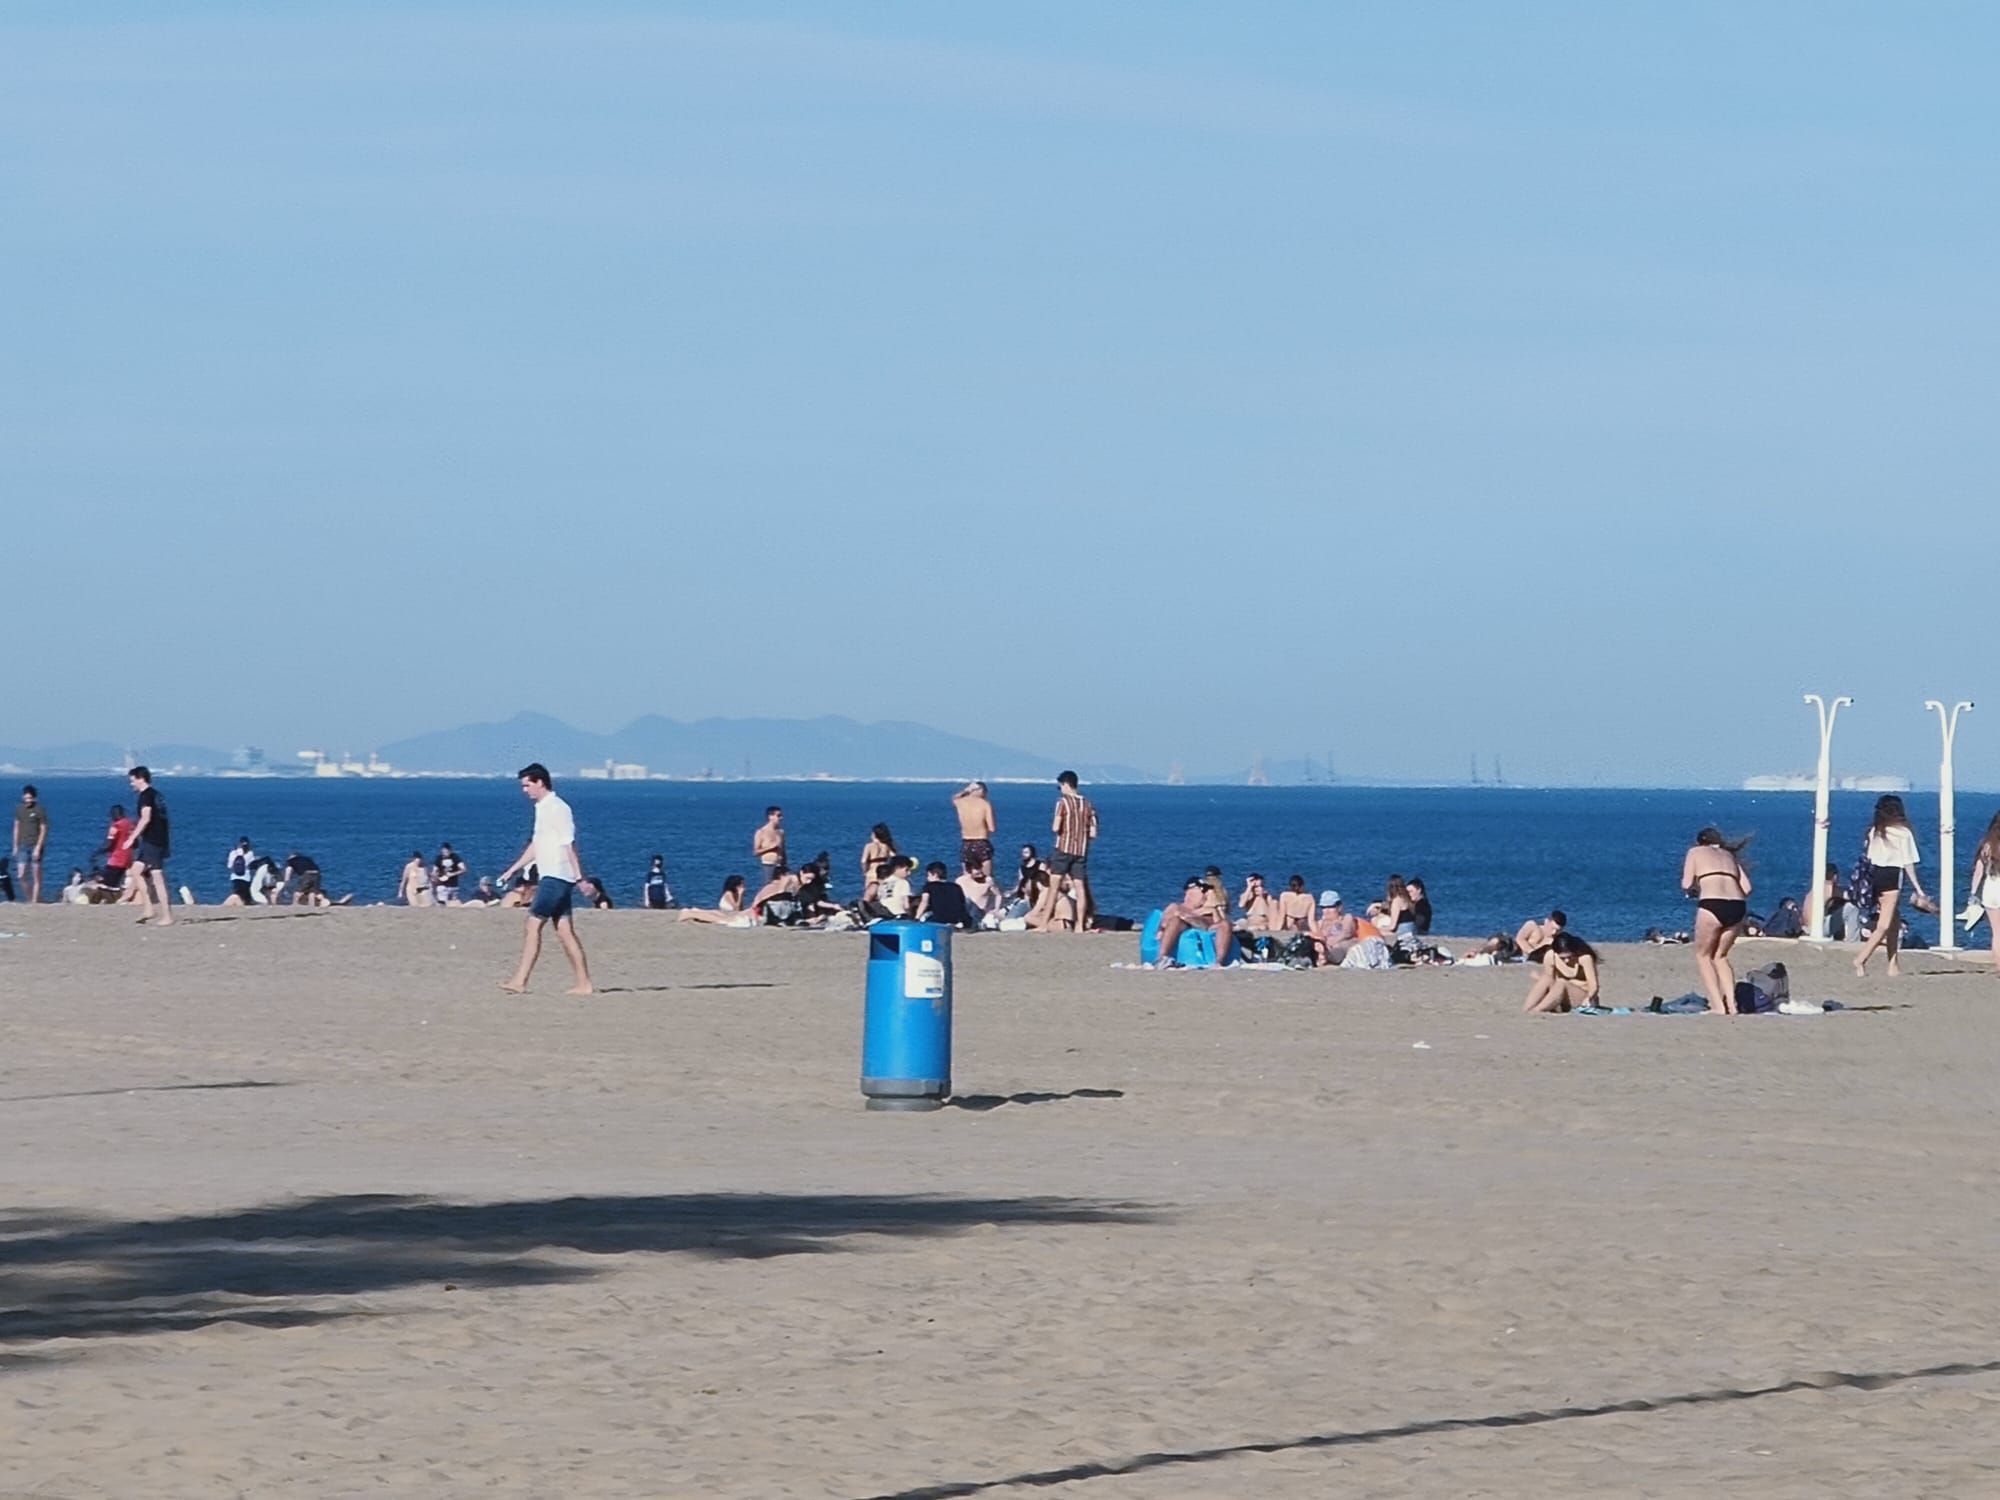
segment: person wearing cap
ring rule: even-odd
[[[1359,924],[1356,918],[1345,910],[1340,893],[1336,890],[1328,889],[1321,892],[1319,897],[1320,915],[1314,934],[1317,960],[1323,965],[1337,966],[1357,939]]]
[[[1154,966],[1163,969],[1177,966],[1175,955],[1180,936],[1190,928],[1211,931],[1215,936],[1218,966],[1227,964],[1232,956],[1234,936],[1226,916],[1218,910],[1213,892],[1202,876],[1192,876],[1185,882],[1182,900],[1165,907],[1159,932],[1159,955]]]

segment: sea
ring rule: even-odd
[[[1600,941],[1637,941],[1649,928],[1690,929],[1694,911],[1677,887],[1683,851],[1703,825],[1754,838],[1745,856],[1756,886],[1751,910],[1765,912],[1784,894],[1803,898],[1811,873],[1812,797],[1808,794],[1697,790],[1106,785],[1085,788],[1099,809],[1102,836],[1089,861],[1101,911],[1136,917],[1179,896],[1185,878],[1214,863],[1236,890],[1252,870],[1276,887],[1298,872],[1314,893],[1337,889],[1353,911],[1380,897],[1390,873],[1423,877],[1435,908],[1437,932],[1468,936],[1514,930],[1525,917],[1564,908],[1575,930]],[[512,779],[161,778],[173,828],[172,882],[210,903],[228,894],[225,858],[240,835],[280,860],[296,849],[319,861],[329,891],[366,904],[391,900],[404,861],[450,841],[476,876],[501,871],[528,841],[532,808]],[[904,853],[958,867],[952,785],[902,782],[609,782],[558,777],[558,789],[574,806],[585,863],[622,905],[636,904],[651,855],[661,853],[681,905],[713,905],[725,875],[750,872],[750,839],[768,804],[784,807],[792,864],[828,851],[838,899],[859,894],[859,853],[873,823],[887,822]],[[101,844],[109,804],[134,802],[122,776],[37,778],[52,823],[47,884],[52,891]],[[1010,884],[1023,842],[1048,852],[1053,785],[999,784],[991,788],[998,821],[995,869]],[[1874,801],[1871,793],[1834,794],[1830,856],[1844,871],[1854,863]],[[1937,796],[1916,792],[1905,797],[1924,854],[1925,885],[1936,892]],[[1999,798],[1959,794],[1960,863],[1965,865]],[[1920,933],[1935,942],[1936,919],[1916,918]]]

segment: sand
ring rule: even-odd
[[[526,1000],[497,994],[519,941],[514,912],[221,913],[158,933],[101,910],[2,908],[0,1104],[8,1143],[0,1281],[0,1494],[47,1496],[1089,1496],[2000,1495],[2000,1318],[1994,1304],[2000,979],[1918,954],[1906,979],[1853,982],[1841,956],[1792,951],[1796,989],[1854,1007],[1823,1019],[1522,1018],[1523,970],[1155,975],[1114,969],[1131,940],[985,936],[958,945],[956,1082],[974,1106],[919,1117],[867,1114],[856,1092],[864,943],[857,936],[699,930],[636,911],[584,917],[603,997],[572,1002],[555,952]],[[1613,948],[1605,972],[1615,1001],[1691,988],[1686,951]]]

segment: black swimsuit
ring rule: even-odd
[[[1725,930],[1744,924],[1747,917],[1748,909],[1746,899],[1704,898],[1698,900],[1698,909],[1710,913]],[[1708,871],[1696,877],[1696,887],[1698,891],[1702,880],[1713,876],[1736,881],[1741,889],[1741,877],[1730,871]]]

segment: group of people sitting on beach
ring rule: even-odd
[[[943,860],[928,861],[919,873],[918,860],[899,851],[889,826],[877,823],[861,855],[862,880],[858,896],[843,902],[832,893],[831,857],[823,851],[794,871],[781,862],[765,867],[764,882],[753,891],[741,874],[727,877],[715,907],[681,910],[682,921],[741,927],[764,926],[842,928],[905,920],[940,923],[966,930],[1076,930],[1080,919],[1077,897],[1067,877],[1054,877],[1034,845],[1023,845],[1015,881],[1006,886],[994,877],[988,861],[962,858],[956,878]]]
[[[1350,912],[1338,890],[1323,889],[1315,899],[1303,874],[1291,874],[1283,891],[1272,891],[1261,873],[1251,872],[1234,903],[1219,867],[1212,866],[1185,881],[1181,895],[1148,920],[1148,949],[1156,934],[1158,949],[1153,967],[1172,968],[1181,964],[1181,939],[1190,931],[1207,934],[1208,942],[1202,946],[1204,963],[1258,962],[1303,967],[1388,967],[1395,963],[1452,961],[1426,941],[1432,929],[1433,910],[1423,878],[1391,874],[1381,899],[1370,903],[1362,914]]]

